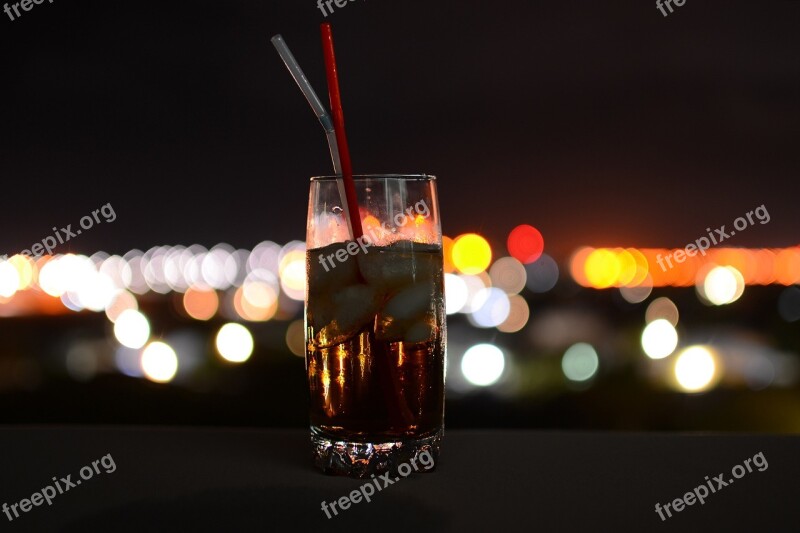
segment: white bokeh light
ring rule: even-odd
[[[710,388],[713,384],[717,375],[717,367],[714,355],[709,348],[702,346],[692,346],[683,351],[678,357],[675,363],[674,372],[676,381],[682,389],[687,392],[701,392]]]
[[[17,270],[11,263],[0,259],[0,297],[9,298],[15,294],[20,287],[20,279]]]
[[[674,326],[667,319],[657,319],[647,325],[643,331],[641,338],[641,344],[644,351],[647,356],[652,359],[661,359],[667,357],[675,351],[678,343],[678,335]]]
[[[230,362],[240,363],[248,360],[253,352],[254,343],[252,335],[246,327],[237,323],[227,323],[219,331],[216,337],[216,347],[221,357]]]
[[[481,386],[489,386],[497,382],[502,375],[505,367],[505,357],[502,350],[496,346],[491,344],[478,344],[468,349],[465,353],[461,361],[461,370],[466,380],[474,385]]]
[[[504,322],[509,316],[511,308],[508,295],[502,290],[493,287],[480,290],[475,296],[473,302],[475,309],[470,315],[471,322],[480,327],[489,328],[498,326]]]
[[[446,314],[451,315],[460,312],[466,304],[469,296],[469,291],[466,283],[457,275],[449,273],[444,275],[445,290]]]
[[[729,266],[718,266],[710,270],[703,281],[702,289],[702,294],[713,304],[719,306],[729,304],[739,299],[743,293],[744,289],[744,279],[740,272],[734,268]]]
[[[121,313],[114,324],[114,334],[119,343],[126,347],[136,349],[140,348],[146,344],[150,336],[150,326],[146,317],[137,310],[129,309]]]
[[[146,378],[152,381],[160,383],[165,383],[171,381],[177,373],[178,365],[178,359],[176,353],[168,344],[161,342],[152,342],[143,350],[140,362],[141,368]]]

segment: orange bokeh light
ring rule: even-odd
[[[449,237],[443,235],[442,240],[443,257],[444,267],[444,273],[451,273],[455,272],[456,268],[453,262],[452,257],[452,252],[454,240]]]
[[[215,290],[201,290],[191,287],[188,288],[183,297],[183,302],[184,308],[189,316],[197,320],[207,321],[215,315],[219,307],[219,298]]]
[[[780,251],[776,254],[774,265],[776,281],[783,285],[792,285],[800,282],[800,250],[797,248],[788,248]]]

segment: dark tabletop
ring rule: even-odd
[[[372,495],[327,518],[321,503],[338,501],[369,481],[324,476],[310,467],[306,432],[294,430],[46,427],[0,429],[1,503],[12,505],[57,482],[62,491],[68,484],[59,480],[70,475],[71,488],[24,512],[18,507],[19,518],[0,513],[0,531],[336,531],[341,530],[414,531],[797,531],[800,527],[797,484],[800,480],[800,438],[793,436],[760,436],[586,433],[519,431],[448,431],[436,471],[402,478]],[[662,506],[711,481],[713,488],[702,505],[690,496],[691,505],[668,517]],[[654,508],[660,502],[664,521]],[[733,470],[740,478],[731,483]]]

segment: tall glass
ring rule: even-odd
[[[435,177],[426,175],[367,175],[354,177],[364,235],[351,241],[336,177],[312,177],[307,226],[307,295],[305,305],[306,347],[306,367],[309,386],[311,439],[315,464],[326,473],[362,477],[394,470],[422,455],[426,462],[437,463],[444,418],[446,319],[443,295],[443,253]]]

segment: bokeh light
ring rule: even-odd
[[[305,299],[306,281],[306,256],[304,250],[291,250],[280,260],[279,271],[281,287],[286,294],[291,298],[298,301],[302,301]]]
[[[15,294],[20,287],[20,277],[17,270],[12,263],[0,259],[0,297],[9,298]]]
[[[452,255],[453,262],[458,271],[464,274],[471,275],[475,275],[485,271],[489,267],[492,257],[492,253],[491,248],[487,240],[481,236],[473,233],[459,236],[453,244]]]
[[[646,322],[649,323],[659,319],[664,319],[671,323],[673,326],[677,326],[679,319],[679,310],[672,300],[666,297],[660,297],[653,300],[648,306],[645,315]]]
[[[36,276],[36,266],[33,260],[26,256],[20,255],[16,255],[7,260],[16,270],[19,278],[18,289],[20,291],[26,290],[34,284]]]
[[[475,309],[469,317],[471,322],[478,327],[487,328],[495,327],[501,324],[509,317],[510,311],[510,304],[508,296],[505,292],[495,287],[481,289],[476,295],[473,302]]]
[[[138,310],[138,303],[134,295],[125,289],[122,289],[117,291],[109,304],[105,309],[106,316],[112,323],[116,322],[118,317],[125,311],[130,310]]]
[[[584,287],[590,287],[591,285],[586,274],[585,264],[589,256],[594,252],[595,248],[583,247],[574,252],[569,261],[571,275],[575,282]]]
[[[219,298],[215,290],[205,290],[192,287],[189,287],[183,295],[183,305],[186,312],[189,316],[197,320],[206,321],[212,318],[216,313],[219,307]]]
[[[523,329],[529,321],[530,314],[530,310],[526,300],[521,296],[517,295],[513,295],[509,297],[510,310],[507,319],[496,327],[498,330],[505,333],[514,333]]]
[[[599,367],[599,359],[594,347],[587,343],[576,343],[568,348],[564,354],[561,361],[563,374],[570,380],[577,382],[584,382],[590,379],[596,374]]]
[[[718,372],[716,358],[713,352],[707,346],[691,346],[680,353],[676,359],[674,367],[674,375],[678,385],[684,392],[701,392],[710,389],[717,379]]]
[[[743,293],[745,286],[743,276],[734,267],[726,266],[718,266],[711,269],[705,276],[702,283],[702,291],[698,283],[698,291],[700,295],[713,304],[718,306],[729,304],[739,299]]]
[[[442,236],[443,264],[445,273],[454,273],[456,270],[455,264],[453,262],[452,256],[452,252],[454,241],[453,239],[447,236]]]
[[[516,259],[512,257],[503,257],[494,262],[489,271],[489,275],[492,281],[492,285],[504,291],[509,295],[518,293],[525,287],[527,279],[527,274],[524,265]]]
[[[464,353],[461,362],[461,370],[466,380],[473,385],[484,387],[489,386],[497,382],[502,375],[505,367],[505,357],[503,351],[495,345],[485,343],[472,346]]]
[[[171,381],[177,373],[178,367],[178,359],[174,350],[168,344],[158,341],[149,344],[143,351],[141,356],[140,365],[145,377],[153,382],[164,383]]]
[[[510,255],[522,263],[527,264],[535,262],[541,256],[544,249],[544,240],[541,234],[535,227],[528,225],[519,225],[510,232],[507,242],[508,251]]]
[[[491,286],[490,278],[485,273],[481,273],[481,275],[473,276],[459,275],[460,279],[464,282],[467,287],[467,300],[461,310],[462,313],[470,313],[476,311],[478,305],[484,303],[476,298],[477,296],[482,290]]]
[[[446,313],[450,315],[460,312],[466,304],[470,294],[467,284],[460,276],[449,273],[444,274]]]
[[[641,344],[644,351],[647,356],[652,359],[662,359],[672,354],[678,346],[678,333],[672,323],[665,319],[657,319],[647,325],[644,329],[641,338]]]
[[[528,289],[535,293],[545,293],[553,289],[558,282],[559,278],[559,268],[555,260],[547,254],[542,254],[539,259],[532,263],[525,266],[526,274],[526,285]]]
[[[600,248],[591,252],[586,259],[584,268],[586,278],[591,286],[598,289],[608,288],[614,286],[617,282],[622,266],[618,257],[613,251],[604,248]]]
[[[796,248],[788,248],[779,251],[776,255],[774,264],[776,281],[781,284],[789,286],[795,284],[800,283],[800,249]]]
[[[114,335],[119,343],[129,348],[138,349],[145,345],[150,337],[150,325],[147,319],[143,314],[136,310],[128,309],[121,313],[114,324]]]
[[[227,361],[235,363],[240,363],[248,360],[253,352],[254,343],[252,335],[246,327],[237,323],[227,323],[221,327],[216,337],[215,343],[218,352],[221,357]]]
[[[642,302],[649,298],[653,290],[651,278],[648,274],[645,279],[638,286],[625,286],[618,288],[623,299],[629,303],[633,304],[637,304]]]
[[[299,357],[305,357],[305,352],[306,348],[305,341],[305,333],[304,320],[295,320],[289,324],[286,334],[286,343],[291,353]]]

